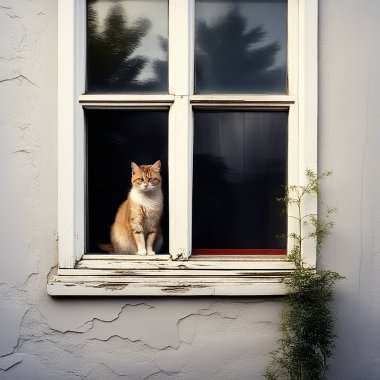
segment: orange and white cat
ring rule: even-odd
[[[111,228],[111,237],[112,249],[107,250],[122,254],[153,255],[160,249],[163,241],[160,223],[163,209],[163,197],[161,187],[161,178],[160,174],[161,162],[158,161],[151,165],[138,165],[133,162],[131,163],[132,173],[131,181],[132,187],[126,200],[120,206],[117,212],[114,223]]]

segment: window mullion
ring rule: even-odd
[[[194,0],[169,0],[169,94],[178,95],[188,95],[192,93],[193,71],[193,16]]]
[[[299,185],[303,170],[300,166],[300,162],[302,158],[302,153],[300,150],[300,106],[299,102],[300,98],[299,90],[300,80],[299,70],[300,66],[300,56],[303,54],[300,51],[299,31],[300,25],[300,17],[299,8],[301,0],[288,0],[288,51],[287,55],[288,67],[288,93],[294,100],[294,104],[289,107],[288,152],[288,170],[287,181],[288,185]],[[298,234],[298,224],[296,219],[298,211],[295,205],[288,205],[288,236],[292,233]],[[294,239],[288,239],[287,246],[288,253],[290,253],[294,246]]]
[[[169,189],[170,196],[169,203],[169,251],[173,258],[181,257],[186,258],[191,254],[191,225],[192,177],[192,110],[190,105],[189,96],[192,92],[193,83],[193,14],[194,0],[169,0],[169,93],[174,95],[174,102],[170,109],[169,118]]]
[[[299,53],[299,0],[288,0],[288,50],[287,54],[288,70],[288,94],[295,99],[299,98],[298,97],[298,79],[299,59],[298,61]]]
[[[77,100],[75,113],[75,128],[74,132],[75,138],[75,221],[76,228],[75,241],[75,260],[77,261],[81,259],[84,253],[85,241],[85,216],[84,212],[85,208],[85,179],[86,175],[85,158],[85,121],[83,108]],[[87,33],[86,14],[86,0],[80,0],[76,2],[77,21],[76,68],[76,100],[85,92],[86,80],[86,37]]]
[[[169,204],[169,252],[173,258],[181,257],[188,258],[191,253],[191,236],[192,178],[192,159],[191,161],[192,149],[193,120],[192,110],[187,96],[176,96],[175,101],[170,110],[169,115],[169,191],[170,195]]]
[[[298,62],[299,68],[299,99],[298,103],[299,111],[299,171],[300,175],[299,184],[303,185],[308,181],[304,173],[308,168],[317,174],[317,147],[318,97],[318,0],[299,0],[299,58]],[[310,266],[316,267],[316,242],[312,239],[306,239],[302,247],[304,262]],[[313,214],[317,215],[317,197],[312,197],[302,205],[302,215]],[[310,232],[307,228],[305,234]]]
[[[59,41],[58,50],[58,170],[59,174],[58,191],[59,268],[72,268],[76,260],[80,258],[83,253],[83,232],[84,228],[83,205],[84,198],[83,193],[84,182],[83,171],[83,113],[77,101],[78,96],[83,91],[84,79],[81,63],[84,55],[84,37],[83,33],[85,24],[83,20],[85,0],[60,0],[58,4],[59,8],[58,15],[58,37]]]
[[[299,138],[298,107],[298,103],[296,103],[289,107],[288,126],[288,157],[287,180],[287,185],[299,184],[299,158],[300,160],[299,151]],[[287,231],[288,236],[292,233],[298,234],[298,224],[296,220],[298,210],[295,204],[289,204],[287,212],[288,217],[287,226],[288,230]],[[290,253],[294,246],[294,239],[287,238],[287,252]]]

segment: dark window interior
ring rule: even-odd
[[[97,244],[110,242],[110,228],[113,223],[118,207],[126,198],[131,186],[131,161],[141,164],[151,164],[160,159],[162,163],[161,175],[163,180],[162,186],[165,202],[162,223],[164,242],[161,253],[168,253],[168,115],[167,111],[103,110],[86,110],[87,130],[87,190],[86,219],[86,252],[96,253],[101,251]]]
[[[193,201],[193,250],[216,249],[286,249],[286,239],[279,237],[287,233],[287,221],[282,212],[283,205],[275,199],[283,195],[287,180],[287,145],[288,111],[212,111],[196,110],[194,114]]]

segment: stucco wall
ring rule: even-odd
[[[336,306],[339,314],[339,339],[332,365],[331,379],[380,379],[380,373],[380,106],[380,50],[379,46],[380,24],[380,0],[320,0],[320,27],[319,134],[319,162],[322,170],[333,169],[333,177],[324,188],[322,200],[337,206],[336,225],[334,232],[323,249],[323,264],[347,277],[338,286]]]
[[[236,298],[170,299],[131,298],[85,299],[53,299],[46,295],[46,278],[57,259],[57,0],[0,0],[0,333],[0,379],[121,379],[259,379],[276,341],[281,301],[277,299]],[[324,247],[321,264],[339,272],[347,277],[338,285],[335,305],[339,318],[339,338],[329,377],[333,379],[378,379],[380,375],[380,174],[378,167],[380,160],[380,51],[378,47],[380,4],[379,0],[320,0],[320,80],[319,147],[320,169],[333,169],[334,175],[323,188],[322,200],[337,206],[336,228]]]

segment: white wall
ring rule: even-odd
[[[336,306],[339,314],[339,339],[332,365],[331,379],[380,379],[380,105],[380,50],[379,46],[380,26],[380,0],[320,0],[320,40],[319,145],[320,169],[333,169],[333,177],[324,188],[323,201],[337,206],[336,227],[324,248],[322,264],[336,270],[347,278],[339,283]]]
[[[268,359],[267,353],[274,348],[281,306],[280,299],[247,298],[157,299],[148,298],[52,299],[46,295],[46,277],[57,261],[57,103],[57,0],[0,0],[0,323],[0,379],[160,379],[259,379]],[[339,316],[339,338],[329,378],[334,379],[380,379],[380,306],[380,168],[380,85],[380,53],[378,37],[380,33],[380,0],[320,0],[320,102],[319,145],[320,169],[333,169],[333,177],[324,185],[322,200],[337,206],[336,227],[324,248],[321,264],[337,271],[346,276],[337,288],[336,308]]]

